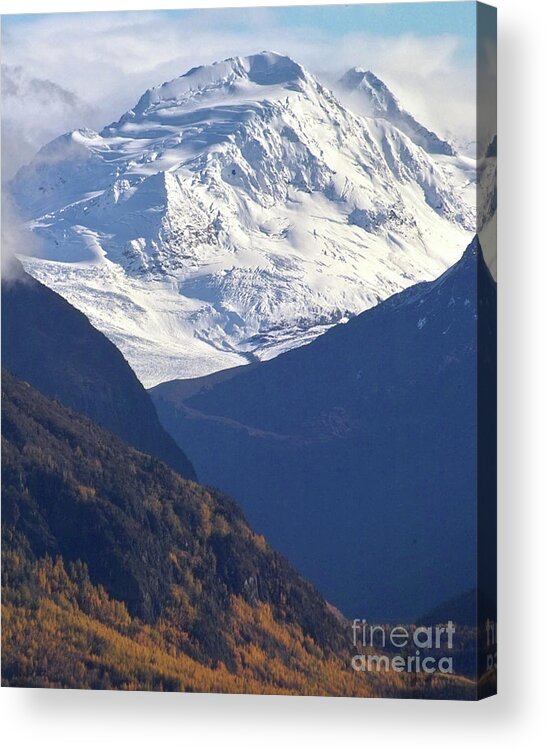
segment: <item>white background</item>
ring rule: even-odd
[[[546,468],[545,413],[546,374],[544,365],[546,286],[545,99],[544,73],[546,69],[543,3],[538,0],[496,0],[499,11],[499,327],[499,405],[500,427],[499,456],[499,579],[500,583],[499,666],[500,695],[478,704],[438,702],[161,694],[1,689],[0,693],[1,737],[7,747],[18,750],[28,747],[78,750],[82,748],[213,748],[335,748],[346,746],[440,748],[537,746],[546,739],[543,692],[546,679],[543,653],[546,642],[545,597],[546,499],[543,477]],[[76,10],[74,3],[54,1],[3,0],[2,13]],[[151,9],[155,5],[151,0],[96,0],[77,3],[77,10]],[[222,2],[160,0],[159,8],[216,7]],[[258,5],[263,3],[241,1],[223,5]]]

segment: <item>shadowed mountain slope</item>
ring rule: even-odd
[[[456,264],[435,281],[414,286],[324,334],[313,343],[207,387],[205,378],[197,392],[186,398],[188,384],[165,383],[152,391],[162,422],[181,444],[192,445],[192,458],[202,480],[235,496],[252,523],[333,603],[347,615],[375,621],[407,622],[476,584],[478,445],[477,424],[478,302],[483,327],[492,326],[496,289],[475,240]],[[495,357],[483,347],[484,369],[491,368]]]
[[[2,282],[2,364],[19,378],[27,381],[43,393],[88,416],[138,449],[160,458],[185,477],[195,479],[195,472],[189,460],[160,424],[154,407],[147,393],[122,355],[106,337],[92,326],[86,317],[57,294],[28,275],[20,268],[19,273]]]
[[[414,675],[359,675],[350,669],[350,632],[315,590],[249,528],[237,507],[220,493],[207,490],[169,470],[164,463],[136,451],[83,416],[64,408],[3,370],[2,387],[2,534],[3,574],[2,684],[25,686],[353,695],[421,695],[473,697],[468,680],[415,680]]]

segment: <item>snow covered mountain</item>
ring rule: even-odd
[[[473,167],[433,157],[390,122],[356,115],[297,62],[275,53],[268,52],[200,67],[146,92],[134,108],[99,133],[83,129],[63,135],[44,147],[30,165],[21,169],[10,185],[17,205],[42,243],[41,258],[22,257],[26,270],[77,307],[120,348],[144,384],[149,386],[168,379],[198,376],[258,359],[268,359],[302,344],[415,282],[434,278],[460,257],[475,227]]]
[[[383,119],[388,121],[404,133],[416,144],[431,154],[455,156],[455,149],[447,142],[415,120],[413,116],[402,108],[399,101],[385,84],[370,71],[365,71],[359,67],[354,67],[345,73],[339,81],[339,88],[354,96],[352,102],[358,112],[366,116]]]

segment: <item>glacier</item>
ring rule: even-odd
[[[270,51],[198,67],[145,92],[133,109],[98,133],[85,128],[65,134],[43,147],[32,161],[20,169],[9,188],[23,218],[39,240],[40,254],[19,256],[27,272],[66,298],[117,345],[146,388],[174,378],[192,378],[258,360],[266,360],[303,344],[416,282],[433,279],[459,259],[475,231],[475,161],[454,153],[429,153],[383,113],[381,118],[354,113],[311,73],[291,58]]]

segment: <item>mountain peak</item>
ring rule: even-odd
[[[175,81],[183,79],[190,85],[199,87],[209,82],[220,81],[232,76],[245,78],[260,85],[267,85],[285,83],[305,77],[305,70],[291,58],[273,51],[264,50],[263,52],[241,57],[232,57],[207,65],[203,65],[192,68]]]
[[[351,68],[344,74],[340,80],[348,85],[352,85],[357,86],[364,81],[379,87],[386,88],[385,84],[370,70],[368,70],[357,66]]]
[[[385,119],[407,135],[414,143],[432,154],[455,155],[455,151],[451,145],[417,121],[412,115],[403,109],[398,99],[383,81],[376,76],[372,71],[357,67],[353,67],[342,76],[338,83],[342,91],[351,96],[351,104],[359,110],[361,114],[378,119]]]
[[[272,51],[263,51],[261,53],[242,58],[249,80],[260,85],[280,84],[302,79],[306,77],[306,73],[303,67],[289,57]]]
[[[378,90],[384,92],[393,103],[399,104],[397,99],[384,82],[371,71],[360,67],[353,67],[346,72],[340,80],[340,84],[348,88],[359,89],[364,89]]]
[[[150,89],[142,96],[134,111],[139,114],[155,104],[183,98],[189,94],[201,92],[205,89],[232,85],[247,82],[262,86],[281,85],[305,79],[307,75],[303,67],[289,57],[273,51],[264,51],[243,57],[233,57],[207,65],[193,67],[181,76]]]
[[[91,141],[96,140],[100,140],[99,134],[95,131],[88,128],[81,128],[64,133],[58,136],[48,143],[41,147],[38,153],[39,158],[50,159],[60,156],[64,156],[68,153],[75,153],[79,150],[85,150]]]

